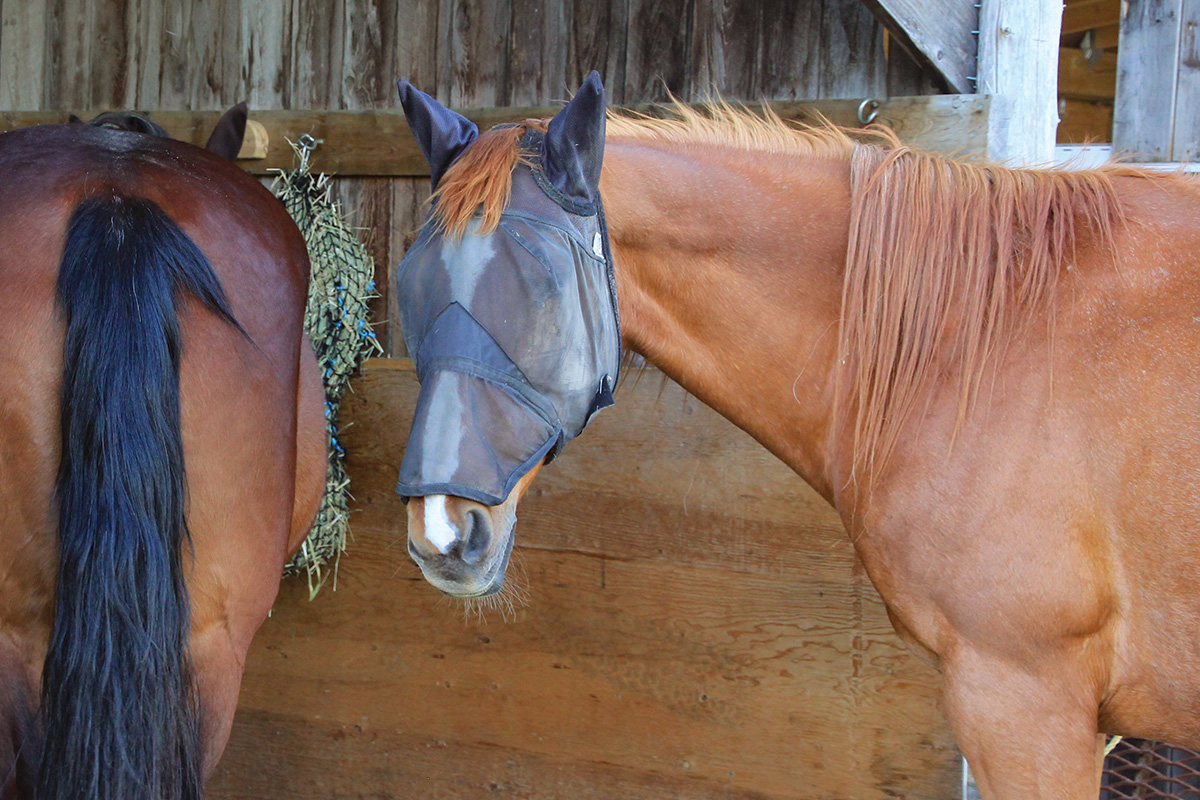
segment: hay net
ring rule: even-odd
[[[312,598],[331,575],[336,576],[337,563],[349,537],[348,511],[349,481],[343,465],[345,454],[338,437],[338,409],[350,377],[356,373],[365,359],[383,351],[372,328],[368,303],[375,295],[374,262],[354,230],[345,223],[340,204],[332,199],[329,175],[310,173],[309,156],[319,141],[303,135],[299,144],[290,143],[297,155],[298,167],[291,171],[279,171],[271,188],[297,224],[307,243],[311,273],[304,328],[312,343],[323,378],[328,452],[327,485],[315,522],[300,549],[285,567],[284,575],[306,574]]]

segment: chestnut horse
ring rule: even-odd
[[[1185,178],[1116,166],[1090,171],[1012,169],[915,152],[884,132],[854,140],[834,127],[800,129],[718,105],[705,114],[678,107],[668,120],[605,116],[601,88],[594,75],[558,117],[478,134],[471,123],[403,84],[406,112],[437,179],[429,248],[478,256],[509,218],[540,214],[525,188],[532,178],[553,202],[595,194],[594,208],[576,207],[571,214],[606,213],[624,342],[784,460],[837,509],[901,639],[940,667],[946,712],[986,799],[1096,798],[1104,732],[1200,745],[1200,407],[1200,186]],[[408,510],[410,550],[427,577],[445,592],[468,596],[498,589],[518,503],[537,467],[510,474],[510,493],[493,505],[416,485]],[[469,405],[425,424],[429,430],[473,425]],[[531,309],[509,308],[503,316],[518,326]],[[481,428],[466,436],[487,439],[506,433]]]
[[[325,468],[322,391],[315,360],[302,329],[308,272],[305,243],[282,205],[245,172],[210,151],[129,129],[129,119],[23,129],[0,135],[0,383],[0,666],[0,797],[46,800],[195,800],[228,739],[247,647],[275,599],[284,562],[306,534],[323,487]],[[241,132],[215,135],[213,150],[232,157]]]

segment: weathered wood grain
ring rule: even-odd
[[[269,145],[266,159],[239,162],[256,175],[291,166],[292,152],[287,140],[294,141],[303,132],[323,141],[313,158],[316,168],[343,176],[427,176],[429,168],[412,138],[402,114],[397,111],[308,111],[263,111],[250,114],[268,130]],[[892,127],[903,140],[927,150],[979,155],[985,145],[989,99],[969,94],[888,98],[880,105],[878,121]],[[785,119],[815,121],[820,116],[847,127],[857,127],[858,100],[829,100],[810,102],[773,102],[768,105]],[[147,116],[164,126],[173,137],[203,146],[219,112],[150,111]],[[545,107],[461,110],[483,128],[505,122],[553,115],[557,107]],[[0,132],[29,125],[66,122],[67,112],[0,112]],[[80,108],[76,113],[86,117],[98,112]],[[654,111],[651,106],[634,106],[635,110]],[[758,103],[746,103],[751,110],[762,108]]]
[[[402,78],[409,80],[415,85],[437,91],[442,84],[440,76],[444,71],[444,55],[439,48],[439,27],[442,7],[447,0],[439,0],[429,2],[413,3],[395,2],[397,20],[395,25],[396,37],[389,45],[396,55],[396,74],[384,78],[393,81],[392,91],[386,96],[392,99],[391,108],[399,104],[394,87],[394,80]]]
[[[882,97],[886,92],[886,62],[883,52],[883,28],[875,17],[861,4],[826,2],[822,14],[823,47],[820,83],[820,96],[825,98]]]
[[[385,0],[346,0],[343,25],[344,34],[340,74],[341,109],[358,109],[393,108],[396,104],[396,91],[395,82],[398,77],[397,51],[394,45],[397,38],[399,4]]]
[[[625,102],[626,67],[628,37],[628,7],[625,1],[604,3],[593,0],[566,0],[568,24],[567,37],[567,63],[566,82],[569,87],[578,87],[593,69],[600,73],[610,102],[620,104]]]
[[[756,0],[698,0],[695,5],[695,16],[692,33],[691,54],[696,91],[702,95],[705,91],[719,90],[722,95],[749,97],[763,96],[761,89],[762,51],[760,44],[763,34],[765,8]]]
[[[989,157],[1015,165],[1043,165],[1052,163],[1057,123],[1057,71],[1062,9],[1058,4],[1041,0],[980,0],[978,92],[993,95],[989,129]]]
[[[441,14],[438,37],[439,52],[445,53],[444,72],[439,75],[438,96],[441,101],[457,106],[503,106],[508,104],[509,36],[513,21],[509,0],[445,0],[440,4]]]
[[[307,798],[413,796],[458,797],[807,798],[950,797],[958,777],[957,753],[938,709],[938,677],[894,639],[880,600],[862,574],[836,515],[783,465],[726,422],[653,372],[620,387],[617,408],[607,412],[548,469],[522,504],[515,561],[530,599],[511,622],[464,620],[461,609],[424,584],[404,550],[403,508],[392,489],[417,388],[407,362],[381,362],[367,369],[343,411],[357,506],[352,547],[341,562],[337,590],[309,603],[301,585],[286,585],[273,615],[257,638],[249,661],[233,738],[210,797]]]
[[[290,102],[293,108],[340,108],[342,93],[341,83],[347,3],[354,0],[292,0],[292,40],[290,46],[293,56]]]
[[[979,12],[972,0],[864,0],[865,3],[899,40],[912,52],[920,54],[926,62],[938,70],[950,87],[957,92],[969,93],[974,90],[974,78],[977,74],[977,36]]]
[[[46,61],[47,4],[43,2],[10,2],[0,3],[0,108],[40,109],[44,106],[43,72]]]
[[[822,0],[762,0],[763,23],[759,57],[761,64],[759,83],[763,98],[791,101],[822,97],[820,80],[822,47],[812,47],[813,31],[820,31],[823,6]]]
[[[293,72],[292,23],[292,6],[290,2],[247,3],[241,16],[241,39],[243,51],[242,82],[243,99],[253,111],[285,108],[291,105],[290,76]]]
[[[625,73],[626,81],[624,92],[626,100],[632,97],[644,102],[662,102],[672,95],[683,100],[693,99],[693,86],[690,40],[693,21],[694,4],[688,0],[629,0],[629,22]]]
[[[1114,151],[1137,161],[1170,161],[1172,154],[1172,138],[1175,125],[1175,106],[1179,59],[1181,0],[1127,0],[1121,22],[1121,44],[1118,55],[1113,134]]]
[[[91,57],[93,5],[86,0],[46,0],[45,60],[43,67],[43,94],[69,105],[90,106]]]
[[[127,0],[112,0],[106,4],[92,5],[91,43],[92,51],[89,56],[93,61],[112,65],[111,69],[99,71],[89,76],[88,105],[92,107],[127,105],[130,97],[128,90],[128,76],[130,61],[128,54],[129,43],[128,38],[127,14],[134,9],[134,4]]]
[[[1177,80],[1175,118],[1172,147],[1172,161],[1193,162],[1200,161],[1200,0],[1183,0],[1181,10],[1180,56]]]
[[[508,46],[508,80],[507,103],[516,106],[529,106],[540,102],[567,101],[578,84],[568,87],[565,81],[567,60],[567,40],[563,33],[567,30],[566,9],[561,3],[548,3],[543,0],[511,0],[511,21]]]
[[[129,0],[125,22],[129,29],[126,35],[128,46],[126,53],[128,61],[124,106],[137,109],[159,107],[163,40],[163,4],[154,0]],[[56,107],[53,98],[46,98],[52,102],[46,107]],[[0,51],[4,43],[0,42]]]
[[[392,179],[391,183],[392,193],[392,214],[390,226],[388,265],[389,287],[387,317],[377,323],[376,332],[384,342],[385,352],[397,357],[405,357],[409,355],[405,346],[399,321],[398,299],[392,286],[396,266],[416,237],[420,227],[424,223],[428,210],[428,201],[431,191],[429,180],[425,177]]]
[[[898,43],[891,39],[890,34],[885,40],[885,54],[887,61],[887,74],[886,79],[887,95],[891,97],[927,95],[945,92],[945,81],[935,69],[920,62]]]

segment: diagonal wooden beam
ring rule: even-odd
[[[979,14],[974,0],[862,0],[865,4],[910,53],[932,66],[943,76],[953,91],[964,93],[974,93],[977,58],[977,37]]]

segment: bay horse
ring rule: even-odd
[[[0,135],[0,386],[0,797],[46,800],[195,800],[228,739],[248,644],[273,603],[286,559],[306,535],[325,482],[323,396],[316,362],[302,329],[309,266],[304,240],[283,207],[264,187],[233,164],[245,117],[244,106],[220,122],[210,151],[141,131],[126,118],[22,129]]]
[[[607,114],[595,73],[557,116],[479,133],[473,124],[402,82],[401,100],[436,182],[431,219],[397,274],[400,291],[421,291],[444,270],[459,287],[438,301],[485,307],[512,299],[486,276],[498,273],[519,220],[540,219],[546,232],[524,236],[535,259],[508,257],[510,282],[534,280],[531,265],[563,254],[541,244],[553,228],[572,240],[577,262],[593,243],[569,231],[607,220],[605,255],[591,269],[614,271],[622,341],[786,462],[836,508],[900,638],[942,670],[945,711],[985,799],[1096,798],[1104,734],[1123,734],[1200,747],[1200,278],[1200,186],[1186,178],[1115,165],[1088,171],[1017,169],[917,152],[884,131],[853,137],[830,125],[802,129],[718,104],[705,113],[678,106],[666,120]],[[409,550],[429,580],[449,595],[483,595],[501,588],[518,502],[542,464],[521,462],[543,436],[519,414],[508,427],[480,425],[483,391],[460,389],[416,417],[399,492],[408,495]],[[402,319],[424,393],[441,391],[453,369],[486,382],[469,347],[458,354],[467,367],[427,362],[441,323],[411,308]],[[488,451],[477,440],[508,446],[503,497],[468,487],[462,463]],[[532,305],[470,313],[509,321],[486,329],[499,342],[538,310]],[[545,327],[543,341],[518,339],[556,355],[564,345]],[[536,395],[553,395],[553,375],[525,380]],[[511,362],[536,364],[543,351],[508,352]],[[577,431],[564,417],[551,454]],[[595,309],[609,301],[602,292],[582,301]]]

